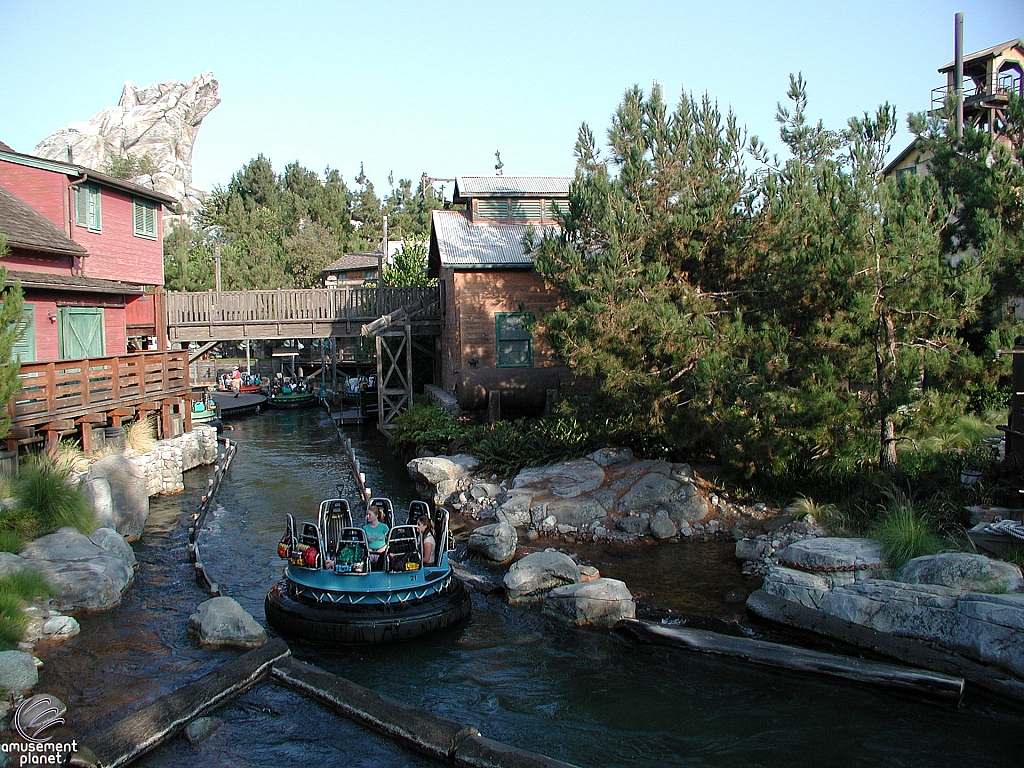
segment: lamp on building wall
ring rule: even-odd
[[[57,321],[57,313],[51,311],[47,313],[47,317],[51,323],[55,324]]]

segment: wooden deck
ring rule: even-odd
[[[410,309],[409,322],[416,327],[417,335],[438,333],[440,326],[440,292],[437,287],[382,288],[379,297],[377,288],[347,288],[261,291],[199,292],[170,292],[166,294],[168,335],[171,342],[231,341],[245,339],[336,338],[359,336],[362,326],[399,309]]]
[[[187,350],[172,351],[129,354],[123,356],[22,364],[19,374],[23,389],[7,407],[12,419],[12,431],[7,439],[8,450],[41,439],[44,433],[49,446],[62,436],[80,431],[83,450],[91,450],[92,426],[119,426],[122,420],[134,418],[153,412],[160,414],[159,431],[167,437],[174,429],[172,417],[180,414],[182,428],[190,428],[191,394]]]

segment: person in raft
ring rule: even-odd
[[[377,563],[381,554],[385,551],[387,544],[388,525],[381,520],[381,511],[374,506],[369,506],[366,513],[367,523],[361,527],[365,533],[370,556],[371,563]]]
[[[423,566],[434,565],[434,554],[436,547],[436,542],[433,533],[433,524],[429,516],[425,515],[420,515],[416,521],[420,534],[422,542]]]
[[[231,375],[231,387],[235,397],[239,397],[241,382],[241,374],[238,366],[234,366]]]

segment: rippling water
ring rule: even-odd
[[[582,766],[865,766],[1020,765],[1024,747],[1024,714],[1004,704],[975,699],[958,708],[835,681],[783,673],[673,649],[630,644],[607,632],[568,629],[543,616],[537,607],[512,607],[497,599],[474,595],[474,614],[467,625],[409,643],[371,648],[330,648],[289,639],[294,655],[377,691],[473,725],[486,736]],[[185,495],[156,501],[138,555],[141,564],[136,584],[117,611],[81,617],[83,634],[46,652],[39,689],[57,694],[68,704],[68,720],[78,733],[88,733],[235,656],[237,652],[201,650],[186,633],[187,617],[206,596],[196,586],[186,556],[183,517],[195,510],[208,470],[189,472]],[[333,426],[324,412],[271,412],[234,424],[239,450],[202,541],[204,559],[214,579],[262,622],[264,593],[280,575],[281,563],[274,551],[287,511],[309,520],[321,499],[338,491],[357,496]],[[432,764],[282,688],[267,684],[245,694],[216,713],[225,723],[208,741],[194,748],[178,737],[139,762],[148,766],[275,766],[290,765],[399,766]],[[754,586],[740,577],[728,545],[681,544],[615,549],[585,546],[580,553],[607,575],[622,579],[649,605],[680,614],[747,624],[740,600]],[[404,470],[370,432],[355,441],[370,485],[405,507],[411,492]]]

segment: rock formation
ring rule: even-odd
[[[202,120],[219,104],[218,85],[211,72],[204,72],[186,84],[173,80],[140,88],[130,81],[125,83],[118,106],[106,108],[86,122],[74,122],[52,134],[37,145],[33,153],[40,157],[77,164],[103,172],[111,161],[118,161],[129,157],[137,161],[147,156],[157,169],[155,173],[133,177],[132,182],[178,199],[185,214],[196,213],[201,207],[204,193],[192,187],[192,152]]]

